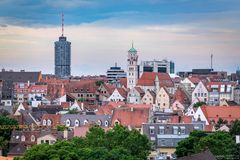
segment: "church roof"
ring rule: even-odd
[[[130,48],[128,52],[137,52],[137,50],[133,47],[131,48]]]

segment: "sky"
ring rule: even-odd
[[[61,13],[64,13],[64,34],[71,43],[72,51],[72,63],[71,65],[72,75],[94,75],[105,74],[109,67],[114,66],[115,62],[125,70],[127,66],[127,52],[131,46],[132,40],[138,52],[139,58],[139,63],[144,60],[158,60],[167,59],[175,62],[175,71],[189,71],[193,68],[210,68],[210,57],[213,53],[213,66],[214,70],[221,71],[235,72],[240,64],[240,0],[0,0],[0,68],[19,70],[24,69],[27,71],[41,71],[45,73],[54,74],[54,43],[61,34]]]

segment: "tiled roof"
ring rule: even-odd
[[[99,87],[99,86],[96,85],[96,81],[98,80],[82,80],[78,81],[71,81],[68,85],[67,83],[66,88],[67,92],[73,93],[72,92],[76,93],[80,92],[95,93]]]
[[[178,100],[180,103],[187,103],[189,101],[187,96],[184,91],[180,88],[178,88],[175,93],[174,96],[174,101]]]
[[[126,99],[127,97],[127,91],[125,89],[121,88],[117,88],[118,91],[120,95]]]
[[[122,107],[114,109],[112,119],[112,126],[114,126],[115,122],[118,121],[119,121],[121,125],[128,127],[131,126],[129,127],[137,128],[141,128],[141,127],[143,123],[147,123],[149,119],[149,108],[137,108],[125,107]]]
[[[125,102],[117,101],[119,102],[110,102],[107,104],[103,106],[101,106],[97,108],[99,110],[95,113],[98,115],[112,115],[112,113],[113,109],[125,104]]]
[[[50,120],[51,120],[51,126],[55,126],[60,125],[61,115],[51,114],[44,114],[42,118],[41,125],[43,125],[43,120],[47,120],[45,121]]]
[[[127,78],[120,78],[120,85],[125,87],[126,89],[127,87]]]
[[[139,87],[134,87],[137,92],[139,92],[140,95],[144,95],[145,94],[144,90],[143,90]]]
[[[110,84],[104,84],[105,89],[107,90],[110,95],[112,94],[115,89],[115,86],[114,86]]]
[[[144,72],[141,77],[138,81],[138,84],[136,85],[143,86],[155,86],[155,79],[157,75],[159,80],[160,86],[161,87],[172,87],[174,86],[173,82],[168,73],[162,73],[148,72]]]
[[[190,116],[172,116],[170,119],[170,123],[192,123],[192,117]]]
[[[10,80],[14,82],[29,82],[27,81],[34,82],[39,82],[41,79],[41,72],[11,72],[6,71],[4,72],[0,72],[0,79],[6,81]]]
[[[220,117],[221,118],[224,120],[227,120],[229,122],[233,121],[237,119],[240,119],[240,107],[238,106],[202,106],[201,109],[203,112],[209,123],[213,120],[214,120],[216,124]]]
[[[194,84],[198,84],[200,81],[201,80],[197,77],[188,77],[189,80]]]

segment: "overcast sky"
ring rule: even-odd
[[[104,74],[110,66],[114,66],[115,62],[124,69],[126,69],[127,52],[131,45],[132,39],[134,42],[134,46],[139,52],[139,60],[167,59],[175,62],[176,71],[185,71],[195,68],[210,68],[210,55],[213,54],[213,64],[215,70],[225,70],[229,72],[235,72],[240,63],[240,0],[7,0],[6,0],[0,0],[0,68],[17,70],[24,69],[30,71],[41,71],[44,73],[54,73],[54,43],[61,34],[61,13],[63,12],[65,16],[65,34],[68,40],[72,42],[72,75],[89,75]]]

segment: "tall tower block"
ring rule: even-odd
[[[55,45],[55,75],[60,78],[69,78],[67,77],[71,76],[71,42],[67,41],[67,37],[64,36],[64,16],[62,13],[62,33],[60,37],[59,36],[59,40],[54,43]]]
[[[128,52],[127,67],[127,88],[131,88],[130,89],[135,87],[138,81],[138,64],[137,66],[138,58],[137,51],[134,47],[132,41],[132,46],[129,50]]]

